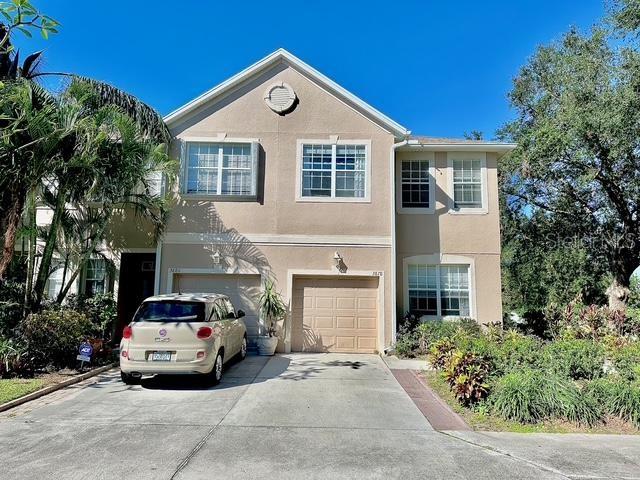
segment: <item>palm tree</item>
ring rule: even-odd
[[[157,237],[161,234],[168,216],[168,199],[151,188],[148,180],[152,173],[159,172],[172,181],[175,176],[176,163],[167,156],[167,144],[156,142],[166,134],[162,128],[153,133],[153,125],[143,126],[131,115],[115,105],[106,103],[103,95],[96,92],[94,83],[79,79],[74,79],[64,94],[58,99],[56,124],[64,134],[60,135],[57,153],[60,159],[52,173],[53,181],[48,189],[48,195],[52,200],[53,215],[33,291],[32,308],[39,309],[56,245],[56,239],[68,205],[88,203],[94,206],[97,213],[92,235],[84,252],[78,259],[78,265],[60,294],[60,299],[64,298],[76,277],[104,238],[106,228],[115,212],[120,209],[131,208],[137,214],[151,220]]]
[[[20,65],[20,56],[11,43],[11,33],[17,30],[31,36],[29,29],[40,31],[45,38],[51,33],[56,33],[57,22],[37,11],[28,0],[17,2],[0,4],[0,82],[0,236],[3,242],[0,258],[0,282],[4,276],[13,256],[16,239],[27,196],[36,192],[44,183],[44,179],[56,179],[52,189],[55,193],[54,218],[43,254],[43,258],[34,289],[35,306],[40,304],[61,220],[68,202],[83,202],[90,196],[102,195],[105,226],[114,209],[129,205],[138,213],[151,219],[159,234],[167,215],[166,199],[151,196],[143,177],[149,168],[156,168],[172,179],[175,165],[166,155],[170,134],[162,118],[156,111],[133,96],[103,82],[63,73],[39,72],[40,51],[30,55]],[[61,75],[70,79],[70,86],[63,96],[54,96],[36,83],[43,75]],[[126,168],[121,172],[117,169],[134,165],[137,171]],[[135,191],[142,183],[143,193]],[[141,168],[141,159],[149,163]]]
[[[55,151],[59,133],[53,120],[56,107],[54,98],[50,93],[31,81],[20,79],[0,84],[0,233],[3,239],[2,253],[0,257],[0,280],[8,267],[13,255],[17,232],[28,193],[37,188],[46,174],[51,171],[57,159]]]

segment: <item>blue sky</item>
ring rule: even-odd
[[[604,0],[401,1],[246,1],[125,1],[33,0],[38,8],[61,22],[60,34],[45,40],[18,41],[25,51],[46,49],[46,70],[78,73],[110,82],[134,94],[165,114],[282,46],[418,135],[460,136],[466,131],[481,130],[487,139],[512,116],[506,96],[514,76],[538,45],[559,38],[572,24],[586,30],[604,14]]]

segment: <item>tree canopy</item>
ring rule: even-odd
[[[522,259],[519,254],[537,259],[530,269],[543,269],[538,274],[544,279],[544,269],[554,264],[554,255],[560,255],[555,270],[566,274],[553,277],[566,285],[566,290],[594,296],[603,279],[608,278],[607,294],[611,308],[624,308],[628,296],[631,276],[640,263],[640,58],[637,40],[633,37],[621,43],[605,21],[586,35],[572,28],[559,41],[540,47],[517,75],[509,97],[517,117],[502,129],[500,136],[519,145],[501,164],[501,183],[504,196],[503,233],[505,237],[506,280],[524,272],[517,266]],[[546,288],[546,300],[550,302],[554,288]],[[521,245],[515,256],[511,255],[514,245]],[[616,10],[618,18],[631,18]],[[527,284],[518,287],[521,291],[531,286]]]
[[[57,22],[37,11],[28,0],[14,0],[10,3],[0,3],[0,154],[0,235],[4,242],[0,261],[0,280],[2,280],[13,257],[15,242],[20,230],[27,232],[29,243],[26,291],[30,308],[35,311],[40,307],[55,251],[71,272],[57,300],[61,302],[74,280],[105,239],[105,231],[114,214],[124,209],[132,210],[152,223],[157,237],[161,234],[168,216],[168,197],[177,166],[168,155],[169,132],[162,118],[156,111],[133,96],[105,83],[67,73],[51,73],[38,71],[39,52],[29,56],[21,66],[18,53],[12,46],[11,35],[18,31],[30,37],[32,31],[40,31],[44,37],[56,32]],[[49,75],[62,75],[69,81],[61,93],[52,93],[39,85],[38,77]],[[38,229],[35,221],[35,204],[48,204],[53,211],[50,226]],[[44,242],[35,279],[32,283],[37,236]],[[157,189],[157,178],[166,178],[168,187],[164,192]]]

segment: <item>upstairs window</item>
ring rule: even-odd
[[[470,316],[470,296],[469,265],[408,265],[408,275],[409,307],[411,312],[429,316]]]
[[[212,195],[234,197],[256,197],[258,148],[257,143],[215,143],[189,142],[187,146],[186,177],[186,193],[191,194]]]
[[[479,209],[483,207],[483,161],[480,159],[453,159],[452,162],[454,208],[459,209]]]
[[[403,160],[401,163],[401,208],[416,208],[427,209],[431,208],[430,192],[431,188],[430,162],[427,160]]]
[[[301,148],[301,182],[300,197],[304,199],[338,199],[342,200],[359,199],[365,200],[367,196],[368,168],[368,145],[362,144],[320,144],[302,143]]]

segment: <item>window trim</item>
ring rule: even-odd
[[[98,279],[88,277],[88,273],[90,262],[95,261],[99,261],[103,262],[104,266],[104,286],[103,290],[100,294],[106,294],[111,292],[111,275],[109,262],[110,261],[103,257],[94,257],[92,256],[85,265],[82,278],[81,291],[85,296],[87,292],[87,282],[90,281],[94,282]]]
[[[410,264],[421,265],[446,266],[465,265],[469,267],[468,273],[469,277],[469,315],[464,317],[449,315],[445,316],[437,315],[424,315],[420,318],[427,320],[441,320],[465,318],[470,318],[477,319],[476,304],[475,262],[474,258],[459,255],[441,254],[428,254],[407,257],[403,258],[403,305],[405,313],[410,310],[408,275],[408,267]],[[438,300],[438,312],[442,309]],[[438,273],[438,282],[440,281]]]
[[[305,203],[371,203],[371,175],[372,169],[371,140],[351,139],[342,139],[331,138],[327,139],[298,139],[296,149],[296,202]],[[364,145],[366,156],[365,175],[365,197],[302,197],[302,161],[303,145],[332,145],[332,157],[335,158],[336,148],[339,145]],[[335,194],[335,163],[332,159],[332,195]]]
[[[258,197],[258,187],[260,163],[259,159],[260,153],[260,144],[259,139],[251,138],[232,138],[224,136],[190,136],[188,137],[179,137],[180,147],[180,172],[179,193],[182,198],[196,200],[213,200],[219,202],[249,202],[256,201]],[[255,170],[252,180],[252,187],[253,193],[249,195],[226,195],[215,193],[193,192],[187,192],[188,184],[188,154],[189,144],[194,143],[233,144],[250,144],[253,158],[253,167]],[[221,176],[218,180],[218,185],[221,186]]]
[[[62,278],[64,267],[64,261],[58,258],[54,258],[52,261],[52,267],[55,263],[56,268],[52,270],[46,281],[45,288],[47,296],[51,299],[55,299],[57,297],[64,286],[62,283]],[[54,290],[58,290],[53,296],[51,295],[52,281],[54,285],[59,282],[59,284],[55,286]],[[69,262],[68,268],[68,272],[73,269],[73,265]],[[59,271],[60,275],[57,275]]]
[[[435,214],[435,195],[436,185],[435,176],[436,172],[435,161],[435,156],[434,152],[422,152],[417,156],[405,157],[396,159],[396,166],[395,170],[396,180],[396,211],[400,214]],[[402,207],[402,161],[429,161],[429,208],[411,207]]]
[[[486,152],[460,152],[447,152],[447,171],[448,181],[449,203],[449,213],[454,215],[467,214],[488,214],[488,195],[487,172],[486,162],[487,156]],[[454,160],[481,160],[481,189],[482,207],[468,207],[456,208],[454,198],[453,165]]]

